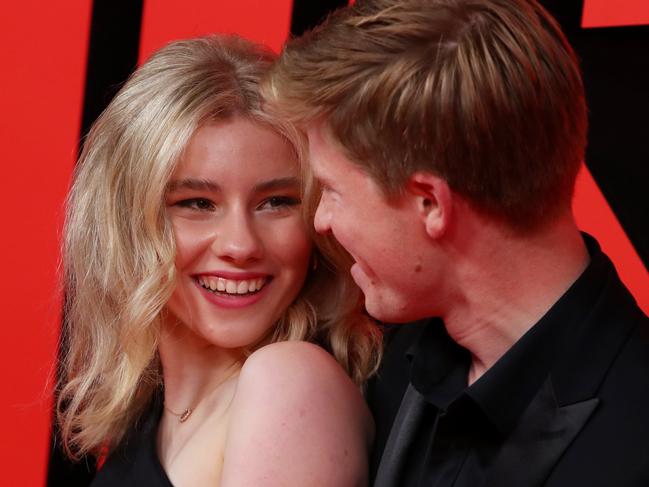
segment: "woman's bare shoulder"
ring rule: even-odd
[[[279,409],[296,406],[310,406],[324,413],[343,413],[336,416],[348,416],[355,420],[369,414],[366,404],[361,394],[359,387],[354,384],[333,356],[318,345],[301,341],[271,343],[254,352],[246,361],[241,372],[237,394],[244,398],[264,399]],[[344,405],[344,411],[337,411],[337,405]]]
[[[324,387],[326,392],[333,392],[330,388],[335,389],[340,393],[351,396],[350,399],[361,397],[358,389],[332,355],[319,346],[311,343],[300,341],[270,343],[256,351],[245,361],[241,374],[241,380],[254,383],[254,387],[286,386],[298,393],[303,393],[303,389],[299,387],[291,387],[289,381],[298,381],[301,386],[315,386]]]
[[[362,485],[367,481],[367,456],[373,432],[372,420],[358,388],[352,382],[331,355],[316,345],[304,342],[281,342],[268,345],[254,352],[246,361],[240,375],[236,393],[231,408],[232,413],[226,446],[222,485],[308,485],[319,486]]]

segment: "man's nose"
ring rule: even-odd
[[[331,230],[331,212],[325,195],[323,194],[320,199],[315,213],[314,220],[314,226],[316,231],[321,234],[328,234]]]

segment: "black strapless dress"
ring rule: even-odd
[[[151,411],[133,430],[116,450],[111,453],[89,487],[173,487],[162,466],[157,455],[156,440],[158,424],[162,413],[162,408],[159,401],[154,401]]]

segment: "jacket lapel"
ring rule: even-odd
[[[611,263],[598,249],[591,249],[592,263],[587,271],[591,274],[583,285],[590,286],[590,291],[582,293],[584,302],[578,302],[573,307],[581,313],[574,318],[563,323],[569,330],[563,342],[555,345],[564,352],[558,357],[549,374],[529,404],[495,461],[484,487],[531,487],[543,485],[562,455],[578,435],[596,409],[600,401],[596,396],[609,368],[626,341],[634,326],[634,319],[620,318],[620,312],[634,307],[632,299],[619,280]]]
[[[381,459],[373,487],[397,487],[399,483],[399,475],[408,453],[409,446],[424,413],[426,403],[423,397],[410,383],[404,395],[386,443]]]
[[[587,422],[599,403],[599,399],[593,398],[561,407],[557,403],[551,381],[548,377],[523,414],[518,425],[514,430],[497,457],[485,483],[485,487],[533,487],[542,485],[557,461]]]

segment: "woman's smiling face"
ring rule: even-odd
[[[207,342],[225,348],[238,348],[252,345],[264,337],[299,293],[305,279],[312,245],[301,212],[299,168],[292,147],[283,137],[268,127],[244,117],[236,117],[208,123],[200,127],[193,136],[169,183],[166,196],[167,213],[173,227],[176,245],[176,288],[166,307],[170,314]]]

